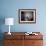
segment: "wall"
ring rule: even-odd
[[[0,18],[3,17],[1,18],[6,17],[4,18],[8,17],[12,17],[16,20],[13,21],[15,21],[14,26],[11,27],[11,31],[14,31],[12,32],[17,31],[30,31],[28,32],[34,31],[38,31],[42,32],[46,31],[46,27],[45,29],[46,25],[45,27],[46,21],[45,22],[46,16],[46,5],[45,7],[46,1],[44,0],[40,1],[42,0],[1,0],[1,11]],[[36,9],[36,24],[19,24],[18,21],[18,9],[22,9],[20,8],[34,9],[32,8]],[[4,23],[1,27],[1,31],[3,32],[8,31],[8,25],[7,27]]]
[[[15,22],[13,26],[11,26],[11,32],[27,32],[28,30],[30,32],[32,31],[32,32],[39,31],[42,32],[46,36],[46,0],[0,0],[0,21],[1,21],[1,23],[0,23],[0,32],[8,32],[8,26],[5,25],[3,21],[4,21],[5,18],[7,18],[7,17],[13,17],[15,19]],[[33,9],[33,8],[36,9],[36,24],[20,24],[18,23],[18,9],[22,9],[22,8],[30,8],[30,9]],[[45,44],[44,45],[46,44],[46,42],[44,40]],[[45,38],[46,38],[46,37],[44,38],[46,40]],[[3,20],[2,19],[3,19]],[[2,20],[2,21],[1,20]],[[3,22],[3,23],[2,22]]]
[[[46,27],[45,29],[46,25],[45,27],[46,21],[45,22],[46,17],[45,14],[46,16],[46,5],[45,7],[46,1],[44,0],[45,1],[37,0],[1,0],[1,13],[0,18],[3,17],[1,18],[6,17],[4,18],[9,17],[13,17],[15,20],[14,26],[11,27],[11,31],[31,31],[29,32],[34,31],[39,31],[43,32],[46,31]],[[34,9],[32,8],[36,9],[36,24],[19,24],[18,21],[18,9],[22,9],[20,8],[27,8]],[[7,30],[8,28],[4,23],[1,27],[2,32],[9,31]],[[43,31],[43,29],[44,29],[44,30]]]

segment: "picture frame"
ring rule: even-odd
[[[19,23],[23,24],[24,23],[36,23],[36,9],[19,9],[18,13],[19,19]]]

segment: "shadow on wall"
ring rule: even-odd
[[[2,32],[1,27],[2,29],[2,25],[4,25],[5,21],[5,17],[4,16],[0,16],[0,34]]]
[[[3,46],[3,38],[4,40],[3,35],[4,33],[2,31],[2,26],[5,22],[5,17],[4,16],[0,16],[0,46]]]

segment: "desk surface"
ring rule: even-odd
[[[42,40],[43,39],[43,35],[39,32],[34,32],[32,33],[37,33],[39,35],[28,35],[24,34],[27,32],[11,32],[11,35],[8,35],[6,31],[4,34],[4,39],[18,39],[16,40],[22,39],[20,40],[25,39],[25,40],[27,39],[31,40],[29,39],[38,39]]]

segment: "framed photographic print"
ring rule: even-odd
[[[18,13],[19,17],[19,23],[36,23],[36,9],[19,9],[19,15]]]

